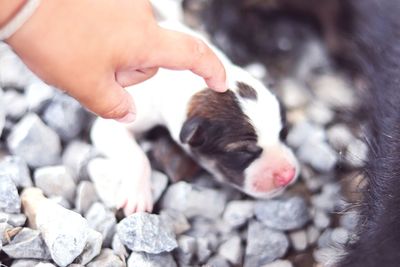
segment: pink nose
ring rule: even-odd
[[[274,182],[275,186],[279,187],[288,185],[294,178],[296,173],[295,168],[291,167],[290,168],[286,168],[276,172],[273,175]]]

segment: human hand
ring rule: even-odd
[[[201,41],[185,34],[164,29],[158,26],[153,16],[150,3],[146,0],[68,0],[48,1],[44,0],[30,19],[13,35],[6,41],[17,53],[33,72],[45,81],[65,91],[78,100],[91,111],[105,118],[110,118],[125,122],[133,121],[136,111],[132,98],[123,88],[143,81],[153,76],[159,67],[179,70],[188,69],[204,78],[208,86],[219,92],[226,89],[224,68],[213,52]]]

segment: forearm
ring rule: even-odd
[[[19,11],[22,6],[26,1],[27,0],[0,0],[0,27],[3,27],[6,23],[12,19],[15,14]]]

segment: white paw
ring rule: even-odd
[[[151,183],[150,179],[151,171],[150,164],[148,161],[147,157],[144,157],[140,164],[131,165],[126,167],[123,172],[123,177],[120,189],[117,197],[117,208],[123,208],[124,212],[126,216],[136,212],[151,212],[153,208],[153,200],[151,188]]]

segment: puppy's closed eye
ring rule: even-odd
[[[262,148],[258,146],[255,142],[248,142],[244,141],[242,142],[238,142],[227,145],[225,154],[223,158],[224,165],[229,168],[239,170],[245,168],[254,160],[260,156],[263,150]]]

